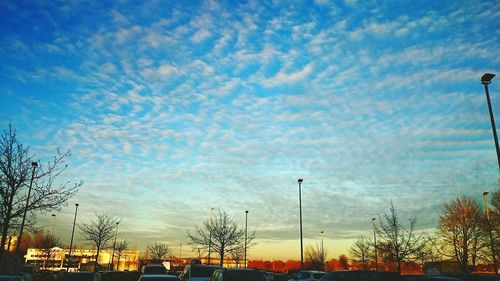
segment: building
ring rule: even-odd
[[[51,249],[45,249],[29,248],[25,257],[25,264],[37,265],[44,269],[56,271],[68,268],[69,249],[64,249],[56,247]],[[127,270],[131,271],[135,270],[139,270],[139,262],[140,250],[125,250],[119,258],[115,250],[115,256],[112,267],[111,264],[112,249],[100,250],[98,263],[102,270],[108,268],[116,270]],[[72,262],[69,270],[93,270],[97,252],[95,249],[72,249]]]
[[[4,249],[9,252],[14,252],[16,250],[17,240],[17,236],[8,236],[7,235],[5,244]]]

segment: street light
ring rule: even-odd
[[[303,268],[303,240],[302,223],[302,219],[301,200],[301,185],[303,181],[303,179],[298,179],[299,197],[299,207],[300,225],[300,238],[301,250],[300,248],[301,254],[301,271]]]
[[[56,218],[56,214],[52,214],[53,219],[52,230],[52,235],[54,235],[55,224]]]
[[[320,232],[321,246],[321,254],[323,258],[324,256],[324,248],[323,239],[324,231],[322,231]]]
[[[71,261],[72,248],[74,235],[75,228],[77,215],[77,212],[79,205],[77,202],[75,205],[75,212],[73,225],[71,237],[69,253],[68,265],[67,266],[67,272],[69,272],[69,269]]]
[[[245,213],[245,239],[244,260],[244,268],[248,267],[247,266],[247,235],[248,217],[248,210],[246,210]]]
[[[117,238],[117,234],[119,222],[116,222],[115,238],[114,241],[112,254],[111,263],[112,270],[114,270],[114,256],[116,245]],[[108,269],[109,271],[109,266]]]
[[[498,274],[498,267],[496,259],[496,254],[494,242],[492,234],[491,224],[490,220],[489,209],[487,202],[488,202],[487,199],[489,192],[483,192],[483,196],[486,214],[488,225],[490,239],[491,245],[491,251],[492,253],[495,272],[495,274]]]
[[[28,207],[29,205],[29,201],[31,193],[32,187],[33,182],[36,168],[38,167],[38,163],[36,162],[31,162],[32,168],[32,172],[31,179],[25,207],[22,221],[20,229],[19,237],[18,237],[16,250],[20,255],[20,245],[22,238],[25,221]]]
[[[374,244],[375,262],[375,266],[377,272],[378,270],[378,259],[377,250],[376,233],[376,227],[375,222],[376,218],[372,218],[373,233],[374,237]]]
[[[496,129],[493,112],[490,99],[488,85],[491,84],[491,80],[497,75],[490,73],[485,73],[481,78],[481,82],[484,86],[486,95],[490,118],[493,133],[496,150],[497,156],[497,160],[499,168],[500,170],[500,149],[498,141]]]

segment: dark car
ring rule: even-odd
[[[23,277],[21,276],[11,276],[3,275],[1,276],[0,277],[0,281],[24,281]]]
[[[58,281],[101,281],[101,275],[100,273],[92,272],[70,272],[72,273],[67,273],[63,275],[58,278]]]
[[[103,273],[102,277],[102,281],[126,281],[130,280],[129,274],[127,272],[119,271],[111,271]],[[134,280],[135,281],[139,280],[138,279]]]
[[[141,281],[180,281],[180,280],[177,276],[173,275],[161,274],[151,274],[149,275],[144,275],[138,280]]]
[[[188,265],[184,268],[184,272],[182,274],[182,278],[180,278],[184,281],[191,281],[195,280],[198,281],[205,280],[209,281],[212,275],[215,270],[221,269],[220,267],[207,265],[199,265],[195,264],[193,265]]]
[[[413,281],[464,281],[464,279],[457,278],[453,277],[439,276],[427,275],[423,275],[425,276],[413,276],[406,279],[404,280]]]
[[[211,281],[267,281],[264,275],[259,271],[251,269],[221,269],[214,271],[210,280]]]
[[[361,281],[359,280],[366,281],[382,281],[384,280],[382,276],[381,272],[373,271],[338,271],[334,272],[329,272],[324,275],[319,281]]]
[[[167,269],[161,264],[150,264],[143,267],[142,272],[143,275],[156,274],[154,275],[163,274],[167,274]]]

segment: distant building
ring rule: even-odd
[[[68,268],[69,249],[64,249],[56,247],[49,250],[38,249],[34,248],[29,248],[25,257],[25,264],[37,265],[44,269],[56,271]],[[92,270],[96,258],[97,250],[79,249],[72,249],[72,262],[69,270]],[[139,270],[139,262],[140,250],[128,250],[123,252],[123,253],[119,261],[115,250],[114,267],[115,270]],[[111,263],[112,249],[100,250],[98,263],[101,268],[107,268]]]

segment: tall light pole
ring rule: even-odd
[[[245,234],[244,257],[244,268],[248,267],[247,266],[247,236],[248,218],[248,210],[246,210],[245,213]]]
[[[28,207],[29,205],[29,201],[31,193],[32,187],[33,182],[36,169],[38,167],[38,163],[36,162],[31,162],[32,168],[32,172],[31,179],[29,187],[28,195],[27,196],[26,203],[23,215],[22,223],[21,224],[19,236],[17,242],[16,250],[19,255],[21,252],[20,246],[22,238],[25,221]]]
[[[495,274],[498,274],[498,267],[496,259],[495,243],[493,239],[491,225],[489,212],[488,201],[487,199],[489,192],[483,192],[483,196],[486,214],[488,225],[489,234],[490,238],[491,246],[491,252],[492,252]]]
[[[77,202],[75,205],[75,212],[73,225],[71,237],[69,253],[68,265],[67,266],[67,271],[69,271],[69,269],[71,261],[72,250],[74,234],[76,222],[77,214],[78,209],[79,205]]]
[[[303,181],[303,179],[298,179],[299,197],[299,208],[300,226],[300,241],[301,249],[300,247],[301,255],[301,271],[303,268],[303,240],[302,223],[302,219],[301,200],[301,185]]]
[[[56,220],[56,214],[52,214],[53,219],[52,230],[51,234],[54,235],[55,224]]]
[[[208,255],[208,263],[210,266],[211,260],[211,254],[212,232],[212,226],[214,213],[214,209],[212,206],[211,211],[211,213],[209,229],[209,238]]]
[[[324,231],[322,231],[320,232],[321,246],[321,253],[324,258],[324,246],[323,239]]]
[[[490,118],[493,133],[496,150],[497,156],[497,160],[499,168],[500,170],[500,149],[497,135],[493,112],[490,99],[488,85],[491,84],[491,80],[497,75],[490,73],[485,73],[481,78],[481,82],[484,86],[486,95]]]
[[[372,218],[373,233],[374,239],[374,250],[375,256],[374,255],[375,264],[375,268],[377,272],[378,270],[378,257],[377,250],[376,233],[376,226],[375,224],[376,218]]]
[[[114,255],[116,246],[117,236],[119,222],[116,222],[115,238],[114,241],[112,254],[111,263],[111,269],[114,270]],[[109,271],[109,268],[108,269]]]

